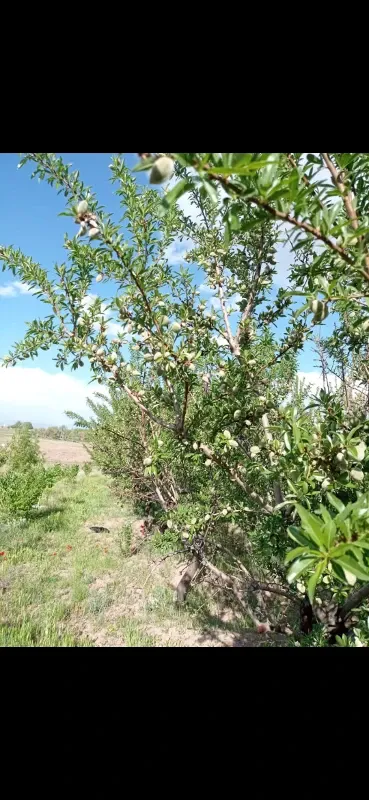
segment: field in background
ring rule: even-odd
[[[91,460],[90,455],[82,443],[78,442],[64,441],[60,440],[44,439],[40,438],[39,441],[41,451],[47,463],[59,463],[67,465],[76,464],[82,464]],[[7,445],[10,441],[13,434],[13,430],[9,428],[0,428],[0,446],[3,444]]]
[[[94,471],[88,476],[81,470],[74,479],[61,481],[45,493],[31,520],[0,524],[0,646],[10,647],[17,646],[162,647],[257,646],[286,644],[275,634],[260,635],[250,628],[250,622],[224,607],[217,595],[210,597],[201,586],[193,589],[185,606],[178,608],[173,601],[173,587],[179,581],[180,565],[173,557],[163,558],[153,551],[150,539],[142,539],[139,525],[130,508],[118,505],[111,491],[108,479]],[[107,529],[102,531],[91,531],[90,526],[99,526]]]

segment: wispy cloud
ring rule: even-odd
[[[13,285],[17,291],[21,294],[28,294],[32,291],[30,286],[26,283],[19,281],[14,281]]]
[[[31,293],[30,287],[25,283],[19,281],[15,281],[5,286],[0,286],[0,297],[15,297],[20,294],[27,294]]]
[[[185,260],[184,257],[187,251],[193,247],[193,242],[189,239],[186,238],[181,241],[176,239],[166,250],[165,256],[172,265],[183,264]]]
[[[0,287],[0,297],[13,297],[17,295],[16,291],[12,285],[7,285],[9,286]]]

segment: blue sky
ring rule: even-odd
[[[17,154],[0,154],[0,244],[15,245],[50,271],[55,264],[64,261],[66,254],[63,245],[64,232],[75,235],[74,219],[57,216],[65,208],[65,198],[46,183],[30,179],[32,164],[17,170],[19,158]],[[37,359],[7,370],[0,370],[0,424],[10,424],[18,419],[29,419],[36,424],[64,424],[68,422],[63,411],[68,408],[85,413],[85,396],[96,390],[96,384],[89,384],[89,371],[86,366],[77,373],[61,373],[56,369],[52,352],[42,352]],[[10,273],[0,273],[0,356],[5,355],[15,340],[21,339],[25,331],[25,322],[47,313],[47,307],[26,292],[24,287],[15,281]],[[100,203],[108,208],[117,220],[122,215],[118,198],[113,194],[109,166],[112,154],[106,153],[61,154],[67,162],[73,162],[73,169],[79,168],[82,180],[96,191]],[[278,273],[276,285],[287,285],[287,279],[290,257],[287,251],[280,249],[278,256]],[[300,359],[300,369],[305,373],[310,373],[314,368],[315,357],[309,345]],[[129,167],[137,162],[136,154],[124,154]],[[181,259],[180,248],[172,247],[173,260]],[[138,173],[138,180],[147,183],[146,173]],[[191,209],[185,198],[181,201],[187,213]],[[100,293],[97,284],[90,289],[96,294]]]

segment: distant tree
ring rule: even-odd
[[[24,422],[18,421],[13,425],[9,427],[14,428],[19,428],[24,427],[30,430],[34,429],[33,428],[33,426],[31,422]]]
[[[16,471],[28,469],[42,463],[42,458],[39,449],[38,443],[35,435],[27,425],[22,425],[16,429],[9,446],[8,451],[7,464],[9,469]]]

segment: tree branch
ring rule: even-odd
[[[286,222],[314,236],[314,238],[323,242],[331,249],[339,255],[347,263],[352,265],[352,260],[345,250],[331,239],[322,233],[319,228],[314,227],[308,223],[299,220],[287,213],[274,208],[267,202],[256,196],[244,197],[243,195],[242,188],[229,182],[228,178],[209,172],[208,173],[210,180],[219,182],[227,191],[232,190],[244,202],[248,204],[254,204],[263,209],[276,219]]]
[[[343,622],[349,616],[351,611],[356,608],[364,602],[369,596],[369,582],[352,594],[338,611],[338,616]]]
[[[323,159],[331,175],[332,181],[341,194],[346,210],[347,215],[351,221],[352,227],[356,230],[358,227],[358,219],[353,204],[353,195],[341,178],[342,172],[340,174],[329,157],[329,153],[321,153]]]

